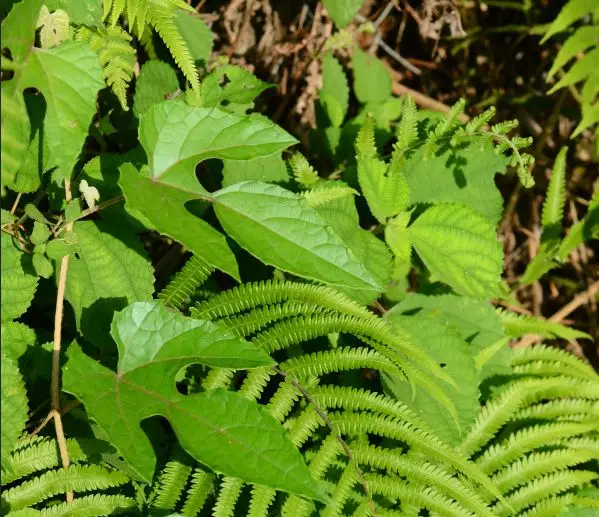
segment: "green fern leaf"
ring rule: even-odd
[[[98,494],[89,496],[77,497],[72,503],[63,503],[46,508],[35,514],[37,517],[97,517],[109,515],[122,512],[127,510],[131,510],[137,506],[135,499],[121,495],[109,495]],[[22,517],[26,517],[30,514],[26,514]]]
[[[568,148],[564,146],[560,151],[555,161],[551,178],[547,191],[542,212],[542,223],[544,232],[549,231],[553,234],[559,234],[561,230],[561,222],[563,218],[563,213],[565,201],[566,181],[565,177],[566,173],[566,159]]]
[[[89,41],[91,48],[99,55],[105,81],[115,94],[124,110],[128,112],[127,90],[133,75],[136,58],[136,51],[131,45],[131,36],[119,26],[110,26],[102,30],[93,31],[85,27],[79,28],[74,39],[84,41]]]
[[[570,0],[562,9],[556,19],[552,23],[547,30],[541,41],[543,43],[553,36],[553,35],[566,29],[573,23],[587,14],[594,11],[597,7],[595,0]]]
[[[588,26],[586,27],[581,27],[571,36],[567,39],[558,53],[547,76],[547,80],[551,79],[559,69],[563,68],[568,62],[578,54],[597,44],[599,40],[599,26]]]
[[[76,466],[48,471],[40,476],[19,485],[4,492],[2,498],[3,504],[9,505],[12,511],[30,506],[61,493],[65,493],[69,491],[84,492],[104,489],[121,485],[130,481],[127,476],[117,471],[110,471],[102,467],[94,465],[87,465],[83,466]]]
[[[165,305],[177,309],[181,309],[183,305],[188,304],[196,290],[208,279],[213,269],[198,257],[192,256],[186,263],[180,272],[178,272],[165,288],[159,293],[158,298],[162,300]]]
[[[571,340],[574,339],[592,339],[587,333],[538,317],[514,313],[503,309],[497,309],[497,313],[501,319],[507,334],[513,338],[518,338],[530,334],[539,335],[546,338],[559,338]]]

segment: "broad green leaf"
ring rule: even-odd
[[[0,164],[2,185],[18,189],[14,185],[18,174],[22,167],[28,151],[30,138],[30,123],[24,98],[22,94],[16,90],[12,81],[3,81],[0,88],[1,102],[1,113],[2,125],[0,135],[2,152],[0,156]]]
[[[74,310],[78,330],[85,337],[97,346],[110,346],[111,341],[108,335],[113,313],[136,301],[151,300],[153,292],[153,270],[143,246],[136,236],[125,227],[115,227],[103,221],[84,221],[75,223],[73,233],[76,240],[69,263],[66,285],[65,297]]]
[[[587,14],[596,10],[597,8],[597,4],[596,0],[569,0],[552,23],[547,30],[541,41],[542,44],[555,34],[562,31],[570,26],[574,22]]]
[[[342,28],[349,24],[357,13],[364,3],[364,0],[324,0],[324,4],[330,16],[338,28]]]
[[[22,323],[10,321],[3,321],[1,324],[1,341],[2,353],[11,358],[16,360],[24,354],[28,346],[34,344],[35,340],[35,334],[33,330],[26,325]]]
[[[164,362],[164,371],[175,375],[179,366],[169,367],[166,362],[171,361],[177,365],[191,354],[195,360],[202,364],[217,368],[253,368],[274,365],[275,361],[261,348],[248,342],[231,332],[221,329],[216,323],[185,317],[178,312],[167,308],[160,301],[136,302],[116,314],[113,320],[111,334],[119,348],[118,372],[128,373],[151,362]]]
[[[224,110],[230,110],[226,106],[233,104],[245,106],[253,102],[258,95],[273,86],[257,78],[249,71],[239,66],[231,65],[226,65],[217,68],[203,79],[201,92],[203,105],[205,107],[216,107],[222,105]]]
[[[275,154],[269,156],[247,160],[223,160],[223,177],[222,186],[226,187],[239,182],[254,180],[271,183],[285,183],[289,181],[289,173],[285,163],[280,154]]]
[[[70,38],[70,33],[69,16],[64,10],[59,9],[51,13],[45,3],[42,7],[38,21],[37,28],[41,28],[40,33],[40,42],[42,48],[47,49],[56,46]]]
[[[322,74],[323,86],[319,93],[319,100],[328,116],[331,125],[340,127],[348,111],[349,99],[349,90],[348,81],[341,65],[332,54],[327,54],[324,58],[322,64]]]
[[[599,38],[599,26],[587,26],[578,28],[574,34],[568,38],[559,51],[553,62],[552,66],[547,75],[547,80],[551,79],[556,73],[560,69],[579,53],[583,52],[589,48],[598,44]]]
[[[139,423],[152,416],[161,415],[168,419],[182,447],[193,457],[217,472],[240,478],[247,482],[260,484],[314,498],[322,498],[323,494],[309,472],[300,453],[292,444],[286,432],[267,410],[238,393],[218,389],[184,397],[176,390],[175,379],[176,373],[191,364],[227,364],[233,367],[266,365],[273,364],[271,358],[241,338],[211,322],[190,319],[164,308],[159,301],[132,305],[115,316],[111,332],[119,347],[119,360],[117,372],[109,370],[87,356],[76,346],[71,347],[63,373],[64,389],[78,397],[84,404],[87,412],[107,434],[111,442],[144,481],[151,482],[156,465],[156,457],[150,442]]]
[[[34,251],[32,258],[32,264],[35,271],[37,275],[41,277],[46,279],[51,277],[54,271],[53,265],[45,256],[43,252]]]
[[[201,194],[206,193],[195,177],[194,170],[196,164],[205,159],[212,158],[245,160],[274,154],[296,143],[295,139],[271,121],[259,115],[240,116],[222,111],[216,108],[208,109],[191,107],[180,101],[168,101],[153,106],[143,115],[140,123],[139,138],[148,156],[151,178],[176,187]]]
[[[501,319],[491,304],[485,301],[462,296],[448,295],[427,296],[421,294],[411,293],[387,313],[388,317],[395,315],[429,315],[439,322],[455,330],[463,341],[469,344],[470,354],[474,357],[506,337]],[[510,361],[511,355],[511,349],[506,345],[485,364],[480,374],[481,380],[496,374],[508,375],[511,373]]]
[[[0,34],[0,47],[9,49],[13,61],[18,64],[22,64],[27,58],[35,42],[35,30],[41,8],[44,2],[40,0],[23,0],[15,4],[7,16],[2,22]]]
[[[457,203],[471,208],[483,215],[494,224],[499,223],[503,210],[503,198],[495,184],[494,177],[496,173],[504,173],[509,163],[509,158],[496,154],[493,149],[472,144],[463,149],[449,148],[440,151],[426,160],[423,158],[424,150],[420,149],[411,155],[402,165],[401,170],[407,180],[410,190],[412,203]]]
[[[498,295],[499,285],[503,264],[503,253],[492,224],[482,216],[465,206],[450,204],[439,204],[427,209],[409,228],[411,239],[415,249],[427,267],[438,279],[452,287],[457,293],[476,298],[488,298]]]
[[[209,60],[212,52],[213,37],[212,32],[199,15],[190,10],[176,9],[174,19],[174,25],[176,26],[188,49],[194,62],[202,64],[206,64]]]
[[[9,82],[10,106],[22,103],[22,91],[28,88],[35,88],[43,94],[46,102],[46,111],[44,121],[44,137],[52,154],[52,163],[58,166],[57,177],[61,180],[70,175],[77,160],[86,137],[91,120],[96,111],[96,97],[98,92],[104,85],[98,56],[91,49],[87,43],[70,41],[50,49],[32,48],[24,66],[16,72],[14,78]]]
[[[31,303],[36,290],[38,280],[33,271],[30,256],[19,249],[15,240],[8,233],[2,232],[1,237],[1,291],[0,299],[1,307],[1,320],[5,321],[17,318],[25,312]]]
[[[2,152],[0,156],[0,164],[2,184],[16,190],[14,183],[15,179],[25,160],[30,139],[30,123],[24,98],[15,81],[3,81],[1,85],[1,112],[2,126],[0,134]],[[41,0],[24,0],[14,5],[7,17],[3,20],[0,33],[1,37],[1,48],[9,48],[13,62],[20,66],[25,62],[35,42],[35,30],[42,4]]]
[[[198,198],[198,195],[145,177],[131,164],[124,164],[121,168],[119,183],[126,199],[126,210],[142,224],[174,239],[179,242],[210,265],[225,272],[240,281],[238,266],[236,259],[228,245],[225,236],[201,219],[187,210],[186,204]]]
[[[357,47],[354,51],[352,62],[354,77],[354,91],[359,101],[365,104],[370,102],[377,103],[381,103],[387,100],[391,96],[392,84],[389,72],[383,62],[373,55],[364,52]]]
[[[134,114],[139,117],[149,109],[152,105],[160,103],[164,101],[167,95],[175,92],[179,86],[179,84],[175,70],[166,62],[155,60],[150,60],[144,64],[141,68],[139,76],[136,82],[133,109]]]
[[[370,232],[360,227],[358,214],[353,196],[343,196],[318,205],[315,209],[324,220],[339,236],[344,243],[377,281],[381,285],[386,286],[391,279],[392,259],[388,248],[383,242]],[[379,289],[361,290],[350,289],[337,286],[337,289],[343,292],[362,304],[369,305],[382,293]],[[311,192],[318,193],[323,190],[334,190],[345,185],[337,181],[324,181],[320,180]]]
[[[44,4],[48,7],[51,12],[60,9],[67,13],[72,23],[76,25],[86,25],[92,27],[98,27],[102,25],[102,0],[44,0]]]
[[[333,230],[303,198],[276,185],[252,181],[235,184],[212,194],[216,215],[226,231],[244,248],[263,262],[299,276],[326,283],[350,288],[381,291],[383,286],[366,268]]]
[[[447,442],[455,445],[459,444],[479,412],[479,379],[473,356],[468,345],[455,330],[439,321],[433,312],[424,312],[410,316],[393,315],[388,318],[390,322],[408,333],[412,342],[436,360],[446,373],[459,382],[458,388],[445,383],[439,385],[458,410],[460,430],[456,425],[450,412],[443,406],[439,400],[425,390],[420,389],[413,393],[409,384],[402,379],[384,374],[384,385],[399,400],[413,408],[425,422]]]
[[[1,447],[0,462],[4,465],[23,430],[24,430],[28,412],[28,403],[24,384],[15,359],[5,354],[3,349],[1,362]]]

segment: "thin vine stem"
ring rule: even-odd
[[[62,421],[60,406],[60,358],[61,348],[62,326],[66,282],[69,264],[69,256],[67,253],[61,260],[56,302],[54,325],[54,333],[52,363],[51,390],[51,402],[52,406],[51,413],[53,417],[59,450],[63,467],[69,467],[70,463]],[[67,202],[71,201],[71,197],[70,178],[65,178],[65,198]],[[66,502],[72,502],[74,497],[73,491],[66,492]],[[66,226],[66,232],[72,231],[73,224],[69,222]]]

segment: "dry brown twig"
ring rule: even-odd
[[[54,333],[52,363],[51,392],[51,411],[47,418],[53,418],[55,426],[55,430],[60,454],[63,467],[68,468],[70,463],[62,421],[60,406],[60,359],[63,315],[65,290],[69,263],[69,255],[67,254],[61,259],[57,293],[54,323]],[[68,203],[72,198],[69,178],[65,178],[64,182],[65,194],[65,199]],[[72,502],[74,497],[72,491],[66,492],[66,502]],[[67,232],[72,231],[73,223],[68,223],[66,227]]]
[[[570,314],[583,305],[591,301],[599,291],[599,281],[596,281],[583,292],[577,295],[567,304],[549,318],[549,321],[557,323],[561,322]],[[513,348],[522,348],[534,344],[542,338],[536,335],[530,335],[525,337],[513,345]]]

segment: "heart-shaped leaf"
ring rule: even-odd
[[[160,414],[169,420],[183,448],[196,459],[218,472],[245,480],[317,499],[326,498],[311,476],[299,450],[293,445],[284,429],[263,407],[235,392],[217,390],[186,396],[180,394],[175,387],[175,375],[188,365],[200,363],[213,366],[235,368],[250,368],[275,364],[264,351],[212,322],[192,319],[165,308],[160,301],[134,303],[114,317],[112,334],[119,348],[119,361],[116,373],[86,356],[76,344],[70,348],[64,371],[64,389],[78,397],[85,405],[87,412],[107,434],[111,442],[143,480],[150,483],[157,463],[151,443],[139,424],[145,419]]]

